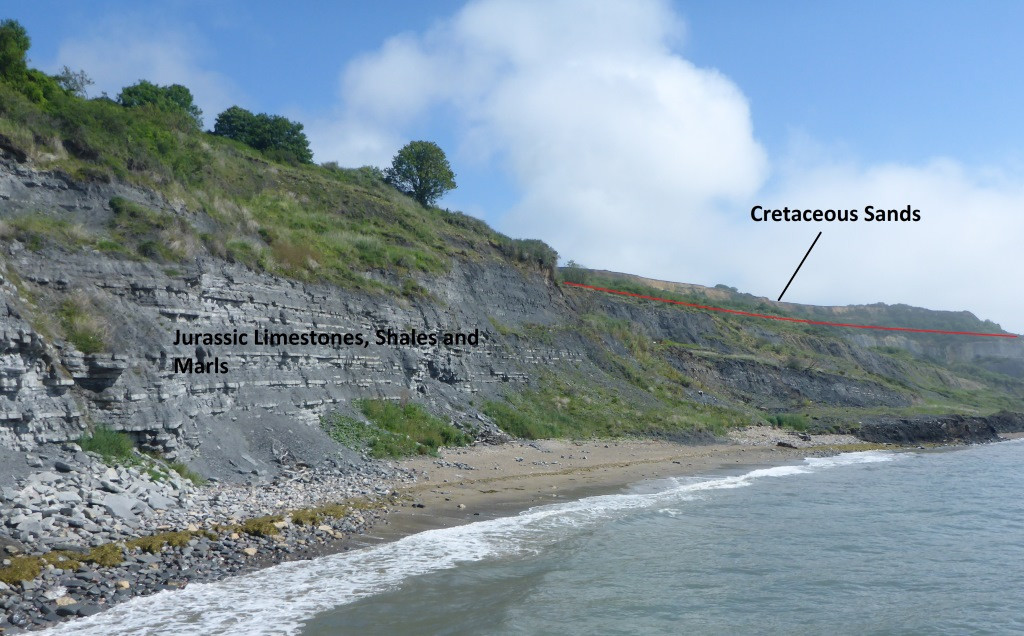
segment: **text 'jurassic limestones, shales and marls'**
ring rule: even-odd
[[[227,361],[218,356],[214,347],[298,347],[307,346],[340,348],[344,347],[367,348],[371,345],[398,347],[475,347],[480,344],[481,336],[479,329],[468,331],[425,331],[414,329],[399,332],[389,328],[375,330],[372,335],[361,332],[337,332],[312,330],[293,332],[276,332],[258,328],[251,331],[238,331],[205,332],[176,330],[173,345],[179,347],[194,347],[194,356],[172,358],[172,371],[176,373],[205,374],[226,373],[230,370]]]

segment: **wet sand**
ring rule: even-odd
[[[390,510],[385,524],[375,526],[370,533],[359,538],[366,545],[397,539],[413,533],[514,514],[535,506],[579,499],[588,496],[621,492],[632,485],[646,480],[717,473],[729,469],[746,469],[799,462],[804,458],[879,447],[863,443],[851,444],[851,437],[822,436],[808,441],[792,440],[803,447],[793,448],[776,446],[774,439],[743,440],[709,445],[691,445],[649,440],[617,440],[580,442],[552,440],[442,450],[439,458],[421,457],[403,461],[401,465],[416,470],[420,483],[400,489],[404,502]]]

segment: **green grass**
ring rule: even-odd
[[[770,423],[780,427],[787,428],[799,431],[806,431],[811,423],[805,415],[799,414],[776,414],[771,415],[766,418]]]
[[[106,337],[106,326],[99,312],[83,294],[76,294],[62,301],[58,309],[57,314],[61,326],[68,341],[72,343],[81,353],[90,354],[97,353],[107,348]]]
[[[729,428],[748,424],[751,417],[735,410],[689,401],[666,392],[644,392],[635,387],[607,385],[572,373],[542,373],[535,389],[507,395],[505,401],[489,401],[482,410],[503,430],[514,436],[529,438],[572,438],[577,439],[634,436],[646,436],[673,439],[689,439],[695,436],[721,435]]]
[[[152,480],[158,482],[166,479],[170,470],[175,472],[195,485],[200,486],[207,483],[206,479],[180,461],[167,462],[155,453],[148,453],[145,457],[137,452],[130,436],[123,432],[101,426],[95,428],[92,432],[77,441],[83,450],[98,453],[108,465],[142,466]]]
[[[275,525],[283,520],[284,515],[270,515],[261,517],[249,519],[239,524],[238,530],[246,534],[262,537],[274,536],[280,534],[280,529]]]
[[[331,438],[349,448],[360,451],[369,449],[374,440],[381,435],[380,429],[370,423],[366,423],[354,418],[335,413],[331,413],[321,418],[321,425]]]
[[[16,217],[6,221],[1,234],[3,238],[13,238],[23,243],[29,249],[33,251],[39,251],[51,245],[61,245],[77,249],[82,246],[92,244],[94,237],[83,227],[65,219],[37,212]]]
[[[432,415],[421,406],[413,403],[402,405],[383,400],[360,400],[356,405],[369,421],[368,423],[335,413],[324,417],[321,424],[332,438],[350,448],[367,451],[375,458],[395,458],[421,454],[436,454],[440,446],[462,446],[473,442],[472,438],[448,423]]]
[[[56,242],[68,248],[89,244],[104,252],[163,262],[179,261],[201,248],[257,270],[306,281],[327,282],[351,289],[419,296],[424,292],[409,278],[410,274],[439,274],[449,270],[453,258],[509,260],[526,268],[552,270],[558,255],[541,241],[512,239],[463,214],[422,206],[383,182],[379,169],[277,163],[245,145],[197,130],[185,116],[149,108],[124,108],[106,99],[87,100],[58,94],[36,104],[0,80],[0,132],[41,168],[61,170],[80,180],[119,181],[155,190],[188,210],[171,216],[119,198],[110,202],[114,213],[105,235],[76,236],[77,229],[49,220],[44,228],[30,225],[16,229],[34,250]]]
[[[198,486],[206,484],[207,480],[198,473],[189,468],[188,466],[181,462],[173,462],[168,465],[170,469],[179,474],[180,476]]]
[[[39,557],[25,556],[11,558],[11,564],[0,569],[0,581],[8,585],[13,585],[23,581],[30,581],[37,577],[42,571],[43,563]]]
[[[652,287],[627,274],[619,275],[599,272],[580,267],[562,267],[558,273],[562,280],[695,304],[714,306],[750,312],[829,322],[853,323],[942,330],[1006,333],[995,322],[979,319],[966,310],[958,312],[931,310],[901,304],[889,305],[884,304],[847,306],[838,315],[832,308],[808,305],[781,305],[719,285],[717,290],[731,292],[724,298],[717,295],[713,298],[699,291],[677,291]],[[835,328],[802,324],[780,323],[771,325],[770,330],[777,332],[804,333],[828,336],[836,335]],[[907,333],[906,337],[936,349],[949,344],[948,336],[933,334]],[[637,299],[633,302],[652,302]],[[683,312],[688,308],[678,307]]]
[[[192,241],[190,235],[190,228],[183,220],[171,214],[154,210],[120,197],[115,197],[109,200],[113,215],[108,225],[111,232],[111,238],[99,241],[97,247],[108,246],[106,251],[125,252],[130,248],[134,255],[140,258],[162,262],[178,262],[184,260],[188,254],[186,249]]]
[[[130,437],[124,433],[101,426],[95,428],[92,432],[78,440],[78,445],[85,451],[90,451],[99,454],[108,465],[131,465],[140,463],[140,459],[136,453],[134,445]]]

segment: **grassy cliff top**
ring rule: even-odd
[[[810,320],[921,329],[1010,334],[993,321],[980,319],[968,311],[945,311],[928,309],[901,304],[890,305],[879,303],[867,305],[821,306],[776,301],[740,292],[735,288],[720,284],[712,288],[693,284],[664,281],[623,273],[579,267],[564,267],[559,270],[564,279],[573,282],[684,302],[707,305],[748,312]],[[909,335],[916,340],[938,344],[948,344],[948,336],[918,333]]]
[[[541,241],[512,239],[497,232],[476,218],[422,205],[384,182],[382,172],[373,166],[347,170],[332,164],[319,165],[273,161],[262,153],[239,142],[201,131],[187,114],[147,106],[127,108],[107,98],[85,99],[57,91],[35,101],[0,79],[0,149],[37,169],[63,172],[78,182],[120,182],[161,193],[177,220],[168,218],[167,210],[150,210],[129,201],[110,203],[116,218],[106,233],[70,231],[63,215],[41,210],[42,218],[17,220],[14,230],[72,247],[83,244],[137,258],[171,261],[189,257],[198,249],[269,272],[303,280],[330,282],[347,288],[399,291],[367,272],[383,273],[409,295],[418,292],[415,275],[443,273],[454,258],[500,258],[553,271],[558,255]]]

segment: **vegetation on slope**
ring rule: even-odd
[[[588,354],[602,374],[542,374],[531,391],[507,393],[505,400],[488,402],[483,410],[510,434],[524,437],[587,437],[593,435],[646,435],[686,437],[702,431],[721,432],[728,426],[760,423],[803,431],[848,431],[857,428],[859,420],[869,416],[959,413],[973,415],[1024,409],[1024,380],[967,363],[949,364],[924,342],[921,348],[929,355],[916,355],[895,346],[871,349],[849,343],[841,332],[826,327],[761,320],[679,306],[670,308],[647,300],[583,292],[575,294],[586,312],[576,324],[536,330],[527,325],[510,326],[491,321],[500,334],[558,347],[581,335],[589,341]],[[758,307],[741,298],[730,302],[651,288],[635,280],[597,275],[571,266],[560,271],[565,280],[687,302],[784,315],[777,307]],[[810,398],[800,386],[813,391],[813,386],[847,385],[846,391],[878,391],[908,400],[909,406],[854,407]],[[640,324],[609,316],[638,315],[651,311],[660,314],[678,313],[678,320],[701,326],[690,341],[657,340]],[[706,384],[680,371],[688,367],[710,370],[714,381]],[[773,386],[788,387],[780,393],[739,387],[748,382],[755,388],[774,376]],[[740,375],[732,380],[716,376],[715,368],[732,369]],[[973,318],[972,329],[987,326]],[[622,305],[635,306],[623,312]]]
[[[333,439],[354,450],[366,451],[375,458],[391,458],[422,454],[436,455],[438,448],[445,446],[463,446],[472,442],[472,438],[448,423],[432,415],[421,406],[413,403],[398,404],[384,400],[360,400],[356,405],[369,422],[364,422],[336,413],[323,417],[322,426]]]
[[[146,455],[137,450],[131,438],[126,433],[103,426],[97,426],[77,441],[82,450],[97,453],[105,464],[112,466],[142,466],[154,481],[161,481],[169,475],[169,471],[174,471],[184,478],[197,485],[205,483],[205,479],[182,462],[167,462],[156,455]]]
[[[102,230],[71,225],[65,220],[44,215],[24,223],[18,231],[32,239],[37,249],[53,243],[69,249],[95,248],[127,257],[172,261],[191,257],[200,249],[259,270],[307,281],[323,281],[349,288],[420,294],[416,276],[447,271],[453,255],[469,258],[509,258],[554,272],[558,254],[538,241],[519,241],[499,234],[481,222],[461,214],[423,206],[385,182],[382,171],[372,167],[344,169],[332,164],[312,165],[293,142],[302,131],[271,116],[251,115],[224,123],[218,134],[202,132],[197,125],[198,112],[180,89],[141,82],[129,90],[123,104],[107,98],[86,99],[39,71],[13,69],[0,74],[0,147],[21,160],[31,160],[35,167],[65,172],[74,180],[117,181],[155,190],[182,211],[174,216],[127,202],[110,202],[117,215],[113,226]],[[256,147],[278,137],[287,141],[261,152]]]
[[[504,259],[554,273],[558,254],[541,241],[509,239],[475,218],[422,204],[393,186],[416,192],[414,185],[369,166],[353,169],[311,164],[301,125],[270,115],[256,115],[237,107],[222,113],[213,132],[201,131],[201,116],[186,88],[141,82],[124,90],[117,101],[106,98],[85,99],[86,75],[68,70],[51,77],[25,64],[29,39],[15,22],[0,22],[0,148],[20,161],[68,175],[71,180],[118,182],[156,191],[168,202],[158,210],[120,196],[109,200],[110,218],[101,226],[86,226],[58,213],[29,214],[0,223],[0,237],[15,238],[31,249],[98,250],[116,258],[156,261],[172,268],[203,251],[273,274],[355,289],[413,296],[425,293],[417,281],[446,271],[454,259]],[[542,374],[530,389],[483,407],[509,433],[529,437],[641,434],[683,438],[760,420],[800,428],[828,418],[854,420],[860,411],[810,403],[789,404],[787,413],[760,413],[722,387],[708,387],[679,371],[680,351],[711,361],[731,356],[756,361],[763,368],[868,380],[915,396],[914,410],[981,411],[1020,407],[1024,381],[972,364],[950,365],[886,347],[870,353],[883,362],[870,369],[834,330],[801,324],[757,323],[732,316],[710,316],[715,328],[707,343],[655,341],[638,326],[605,316],[603,299],[575,324],[558,326],[494,325],[502,335],[544,344],[584,342],[598,375]],[[370,424],[333,415],[324,425],[338,440],[381,457],[436,451],[438,446],[468,442],[456,429],[416,407],[369,401],[359,406]],[[723,286],[715,300],[692,290],[655,289],[630,278],[571,267],[561,270],[565,280],[736,310],[835,321],[833,310],[768,302]],[[903,306],[848,308],[841,321],[914,327],[995,332],[999,327],[963,312],[931,312]],[[65,337],[86,354],[105,348],[105,330],[88,298],[77,298],[53,312]],[[694,395],[713,388],[728,406],[711,406]],[[420,191],[421,202],[431,204],[434,191]],[[914,336],[927,346],[939,336]],[[454,186],[454,174],[440,186]],[[648,302],[618,298],[615,303]]]
[[[591,270],[572,262],[559,269],[561,280],[685,302],[748,312],[810,320],[912,328],[934,330],[981,332],[986,333],[1008,333],[991,320],[981,320],[969,312],[937,311],[900,304],[892,305],[883,304],[830,307],[771,302],[724,285],[715,286],[715,298],[693,290],[693,286],[665,282],[664,287],[656,288],[640,282],[636,276]],[[942,335],[920,334],[910,335],[923,343],[940,344],[949,340]]]

